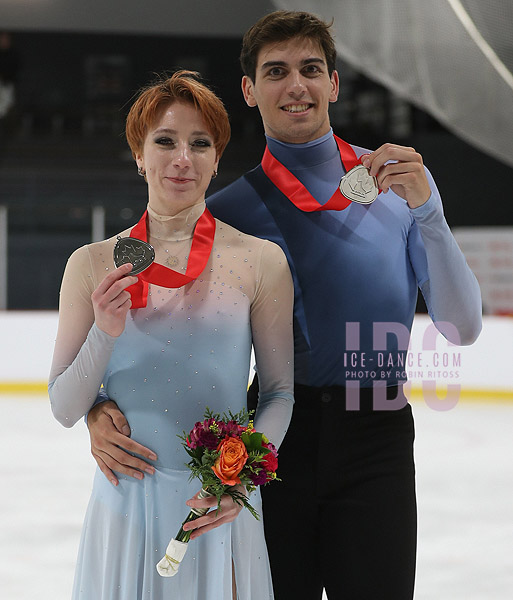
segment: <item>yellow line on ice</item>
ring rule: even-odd
[[[463,388],[458,392],[459,400],[467,402],[513,402],[513,389],[491,388]],[[409,400],[414,401],[423,401],[423,390],[419,387],[412,387],[410,391],[405,393]],[[436,394],[441,401],[444,400],[447,389],[442,387],[436,387]]]
[[[5,395],[11,394],[36,395],[43,394],[47,395],[48,391],[48,383],[45,381],[2,381],[0,384],[0,394]]]
[[[459,391],[459,400],[469,402],[485,401],[500,402],[513,402],[513,389],[493,388],[464,388]],[[47,381],[0,381],[0,395],[47,395]],[[405,393],[411,401],[423,401],[423,392],[421,387],[415,386]],[[447,390],[442,386],[436,388],[436,393],[440,400],[444,399]]]

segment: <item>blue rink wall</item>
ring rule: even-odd
[[[374,365],[379,377],[391,369],[405,371],[409,380],[407,392],[413,399],[421,395],[427,403],[442,410],[449,408],[460,399],[480,399],[513,400],[513,317],[484,317],[483,330],[479,338],[472,346],[463,347],[450,345],[437,331],[428,316],[418,314],[415,319],[409,348],[403,364],[390,365],[385,363]],[[0,394],[45,394],[48,374],[51,362],[58,318],[56,311],[0,311]],[[370,368],[361,354],[347,352],[342,368],[348,372],[348,378],[358,381]]]

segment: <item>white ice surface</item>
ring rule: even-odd
[[[512,600],[513,593],[513,404],[460,403],[454,410],[438,413],[419,401],[414,403],[417,436],[416,448],[419,530],[418,573],[415,600]],[[95,466],[89,450],[88,434],[82,421],[69,431],[53,421],[47,400],[40,397],[0,397],[0,480],[2,484],[0,498],[0,599],[5,600],[69,600],[79,537]]]

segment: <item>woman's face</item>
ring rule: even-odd
[[[214,171],[218,165],[213,136],[208,130],[200,112],[190,103],[176,101],[164,108],[145,138],[142,154],[136,156],[137,165],[145,170],[149,189],[149,204],[158,213],[164,215],[174,215],[186,208],[202,202]]]

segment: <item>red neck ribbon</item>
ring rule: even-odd
[[[266,175],[276,186],[296,207],[305,212],[310,212],[328,210],[345,210],[352,202],[342,194],[339,187],[329,200],[323,206],[318,202],[298,179],[281,163],[274,157],[266,146],[261,163],[262,169]],[[345,171],[348,172],[361,162],[351,146],[334,134],[334,136]]]
[[[147,305],[148,287],[149,283],[168,288],[180,288],[198,277],[204,269],[209,259],[213,244],[216,226],[215,221],[209,210],[206,208],[196,224],[187,266],[185,274],[179,273],[169,268],[155,262],[138,275],[139,281],[126,289],[131,293],[132,309],[145,307]],[[145,211],[138,223],[130,232],[130,236],[147,242],[147,211]]]

